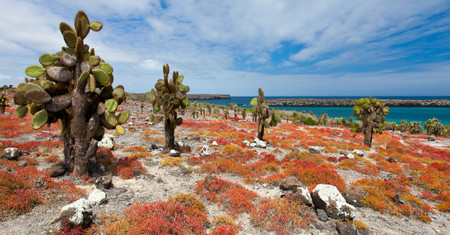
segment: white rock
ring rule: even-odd
[[[309,148],[309,152],[312,153],[320,153],[321,151],[320,147],[316,146],[312,146]]]
[[[350,159],[354,159],[355,157],[352,153],[348,153],[346,156],[346,158]]]
[[[5,149],[4,150],[1,156],[2,159],[11,160],[17,160],[21,155],[21,151],[17,148],[13,147],[9,147]]]
[[[169,153],[171,157],[179,157],[181,153],[178,151],[174,149],[171,149]]]
[[[250,143],[250,147],[256,147],[256,143]]]
[[[107,198],[106,197],[106,193],[98,189],[96,189],[89,195],[88,200],[88,201],[94,205],[97,204],[101,204],[105,202],[106,202]]]
[[[267,147],[267,142],[266,142],[262,140],[257,139],[259,138],[255,138],[254,143],[255,141],[256,147],[265,148]]]
[[[248,140],[244,140],[242,143],[247,146],[250,146],[250,142]]]
[[[109,135],[105,135],[101,141],[97,143],[97,145],[100,149],[100,147],[104,147],[108,149],[112,149],[114,147],[114,143],[112,138],[109,137]]]
[[[309,192],[307,188],[305,187],[297,187],[297,192],[301,194],[306,201],[303,202],[308,205],[313,205],[313,201]]]
[[[71,217],[67,218],[61,218],[61,223],[72,223],[76,226],[78,226],[84,224],[89,224],[92,220],[92,204],[87,200],[83,198],[80,199],[74,202],[63,207],[61,211],[61,216],[66,211],[73,208],[75,209],[75,211]]]
[[[219,144],[215,141],[213,141],[212,144],[213,146],[217,146]]]
[[[313,190],[311,194],[312,199],[316,207],[320,209],[324,209],[327,213],[329,217],[333,218],[346,219],[353,219],[356,215],[356,208],[346,202],[344,198],[336,187],[332,185],[322,184],[318,184]]]
[[[207,156],[211,155],[211,151],[208,145],[204,145],[200,151],[200,155],[203,156]]]
[[[365,156],[364,155],[363,151],[359,150],[353,150],[352,152],[361,157]]]

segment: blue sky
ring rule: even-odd
[[[148,92],[162,75],[162,65],[168,63],[172,70],[177,70],[186,77],[184,82],[191,87],[191,93],[224,93],[234,95],[254,96],[260,86],[268,96],[324,96],[437,95],[450,96],[450,2],[442,0],[395,0],[319,0],[313,1],[291,0],[196,0],[161,1],[155,0],[89,0],[67,1],[37,0],[0,0],[0,84],[18,84],[24,80],[26,67],[38,63],[39,56],[44,53],[57,53],[64,44],[58,28],[61,20],[72,25],[77,10],[85,10],[91,21],[98,20],[105,24],[101,32],[91,32],[85,41],[106,61],[114,67],[115,85],[123,84],[128,92]]]

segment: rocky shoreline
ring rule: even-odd
[[[232,97],[228,94],[188,94],[187,97],[190,100],[208,100],[225,99],[229,99]]]
[[[355,100],[351,99],[301,99],[282,99],[266,100],[269,106],[294,107],[353,107]],[[389,107],[450,107],[450,100],[446,99],[437,99],[419,100],[387,99],[379,99],[379,101],[383,102]]]

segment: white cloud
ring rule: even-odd
[[[0,80],[7,80],[11,79],[11,77],[7,75],[1,74],[0,75]]]
[[[163,69],[162,68],[163,64],[160,62],[155,60],[149,59],[145,59],[147,60],[143,60],[139,65],[139,67],[144,69],[151,70],[155,70],[159,71]]]

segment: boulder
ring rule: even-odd
[[[109,189],[113,186],[112,183],[112,179],[111,175],[107,175],[100,177],[96,179],[95,184],[97,189]]]
[[[21,151],[18,148],[11,147],[4,149],[4,150],[1,156],[1,159],[10,160],[18,160],[18,158],[22,155]]]
[[[347,153],[345,157],[349,159],[354,159],[355,157],[352,153],[348,153],[348,155]]]
[[[353,219],[356,215],[356,208],[346,202],[344,198],[335,186],[331,185],[323,184],[319,184],[312,190],[311,196],[315,206],[320,209],[326,210],[328,216],[332,218],[339,219]]]
[[[256,147],[262,148],[266,148],[267,146],[267,142],[266,142],[262,140],[258,140],[260,139],[256,138],[255,137],[254,142],[256,145]]]
[[[92,205],[94,205],[98,204],[98,205],[106,203],[107,201],[106,193],[98,189],[96,189],[89,195],[88,200]]]
[[[45,172],[49,174],[52,177],[56,177],[64,175],[65,171],[66,173],[66,168],[64,163],[58,163],[60,164],[56,164],[52,165],[45,170]]]
[[[241,143],[247,146],[250,146],[250,142],[247,140],[245,140]]]
[[[299,187],[304,186],[296,177],[287,177],[283,179],[282,179],[280,183],[280,189],[283,190],[287,190],[296,191],[298,186]]]
[[[317,213],[316,211],[317,217],[318,217],[320,221],[326,222],[328,220],[328,216],[326,212],[322,209],[317,209]]]
[[[364,155],[363,151],[359,150],[353,150],[352,152],[358,156],[361,157],[365,156]]]
[[[180,157],[181,152],[174,149],[171,149],[169,153],[171,157]]]
[[[215,141],[213,141],[212,144],[213,146],[217,146],[219,144]]]
[[[359,186],[353,188],[348,190],[342,194],[346,201],[348,203],[356,207],[363,207],[361,200],[365,199],[368,195],[367,191],[364,190],[363,187]]]
[[[301,187],[297,187],[297,189],[291,194],[289,198],[294,201],[301,202],[308,206],[312,206],[313,204],[313,202],[310,194],[308,190],[305,186]]]
[[[336,224],[336,229],[339,235],[357,235],[357,231],[353,225],[353,224],[346,222],[339,222],[337,223]]]
[[[105,134],[100,142],[99,141],[97,145],[100,149],[100,147],[104,147],[108,149],[113,149],[114,145],[113,139],[113,135],[107,134]]]
[[[317,146],[313,146],[309,148],[309,152],[311,153],[315,153],[316,154],[321,152],[321,149]]]
[[[430,136],[428,137],[428,141],[435,141],[436,139],[434,137]]]
[[[92,205],[87,199],[82,198],[72,203],[67,205],[62,208],[60,217],[61,221],[61,227],[74,228],[80,226],[83,228],[89,227],[92,222],[93,217],[92,209]]]
[[[200,151],[200,155],[203,156],[207,156],[211,155],[211,151],[208,145],[204,145]]]

